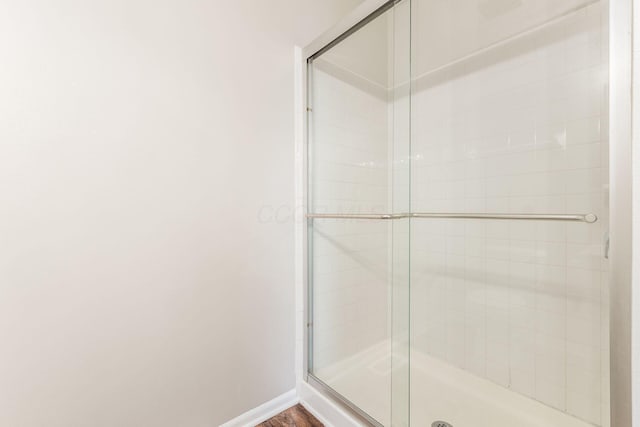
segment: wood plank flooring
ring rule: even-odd
[[[298,404],[278,414],[266,421],[255,427],[323,427],[322,423],[310,413],[301,405]]]

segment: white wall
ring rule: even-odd
[[[212,426],[223,422],[294,387],[294,350],[293,223],[288,216],[293,197],[293,45],[306,43],[357,4],[357,0],[150,1],[10,0],[0,3],[0,338],[0,426]],[[271,210],[283,206],[277,219]]]

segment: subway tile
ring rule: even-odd
[[[567,412],[571,414],[595,424],[600,424],[601,419],[600,390],[584,390],[581,392],[573,391],[567,393]]]
[[[554,379],[544,378],[536,376],[535,385],[535,398],[540,401],[548,405],[561,410],[565,410],[566,406],[565,391],[565,387],[562,381],[555,381]]]

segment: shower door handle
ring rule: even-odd
[[[353,219],[376,220],[388,220],[408,218],[454,219],[480,219],[503,220],[531,220],[554,221],[566,221],[592,223],[596,222],[598,218],[595,214],[591,213],[585,214],[512,214],[490,213],[441,213],[418,212],[414,213],[382,214],[351,214],[329,213],[310,213],[305,216],[309,219]]]
[[[407,214],[350,214],[328,213],[310,213],[305,216],[309,219],[353,219],[376,220],[386,220],[406,218],[408,217]]]

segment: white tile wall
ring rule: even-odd
[[[311,193],[311,210],[315,212],[366,213],[388,211],[388,158],[387,99],[374,87],[358,84],[359,77],[338,72],[336,65],[321,58],[314,62],[313,79],[314,88],[311,169],[313,175]],[[314,319],[313,360],[315,371],[320,372],[324,368],[363,351],[386,338],[388,331],[388,278],[389,224],[384,222],[345,220],[315,220],[311,236],[313,241],[312,252]]]
[[[412,329],[415,348],[597,425],[606,425],[608,339],[606,263],[601,242],[608,223],[607,204],[608,154],[606,96],[607,67],[602,4],[596,3],[541,29],[479,55],[425,75],[413,84],[416,90],[412,95],[412,211],[463,211],[527,213],[595,213],[601,219],[595,224],[517,221],[421,220],[412,223]],[[427,63],[421,56],[430,54],[416,46],[416,64]]]

